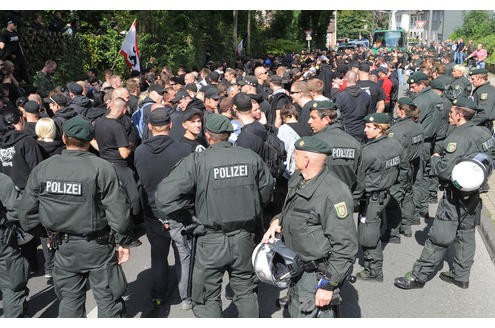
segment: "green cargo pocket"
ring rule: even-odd
[[[111,262],[107,264],[107,271],[108,285],[114,299],[117,299],[123,296],[127,288],[127,281],[123,270],[121,266],[115,263]]]
[[[440,246],[445,247],[449,246],[453,242],[455,238],[458,225],[458,220],[446,220],[437,216],[434,220],[431,228],[429,232],[429,237],[432,242],[433,243]]]
[[[380,236],[380,221],[381,221],[379,217],[376,217],[369,219],[367,217],[364,223],[359,220],[358,231],[359,244],[363,247],[376,247],[378,243]]]
[[[26,287],[28,279],[29,271],[29,265],[27,261],[24,257],[18,255],[13,257],[9,257],[5,259],[6,267],[8,275],[7,278],[7,285],[11,290],[16,291],[21,291]]]

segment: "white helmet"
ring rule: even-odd
[[[451,176],[451,180],[454,186],[459,190],[468,192],[477,190],[485,183],[492,172],[493,168],[493,163],[491,157],[484,153],[475,153],[465,158],[461,159],[453,168]]]
[[[252,264],[257,277],[263,282],[282,288],[288,288],[291,278],[298,276],[302,271],[302,267],[299,258],[296,253],[290,249],[279,239],[275,239],[274,243],[260,243],[254,250],[252,256]]]

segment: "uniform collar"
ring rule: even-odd
[[[229,148],[233,146],[227,141],[224,142],[220,142],[209,145],[208,149],[209,148]]]
[[[305,181],[301,173],[297,171],[298,176],[297,179],[293,179],[290,184],[291,189],[295,190],[295,194],[296,193],[304,198],[308,199],[312,196],[323,180],[327,173],[328,169],[326,165],[324,167],[316,176],[309,180]]]

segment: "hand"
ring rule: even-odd
[[[433,157],[434,156],[439,157],[441,156],[437,153],[435,153],[431,156]]]
[[[126,262],[129,259],[130,255],[130,251],[128,247],[123,247],[119,245],[118,250],[118,263],[119,265]]]
[[[329,291],[319,288],[316,293],[315,296],[315,305],[318,307],[324,307],[330,304],[333,296],[333,291]]]
[[[276,233],[280,233],[282,229],[282,227],[278,224],[280,224],[280,220],[278,219],[276,219],[272,221],[269,227],[263,237],[262,240],[263,243],[273,242],[275,238]]]

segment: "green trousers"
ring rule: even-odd
[[[303,272],[301,276],[293,283],[291,285],[288,292],[289,298],[289,313],[292,318],[306,318],[310,317],[329,318],[333,318],[333,312],[330,306],[323,308],[316,308],[315,301],[316,286],[317,286],[319,279],[317,272]]]
[[[452,271],[456,280],[465,282],[469,281],[470,270],[474,260],[475,248],[475,217],[477,208],[480,204],[479,194],[477,193],[463,199],[464,195],[457,191],[449,188],[445,190],[444,194],[438,205],[438,209],[420,258],[415,262],[412,273],[415,278],[421,281],[427,281],[443,261],[450,245],[454,242],[454,247],[455,253],[453,263]]]
[[[7,318],[23,317],[27,315],[27,304],[26,299],[29,292],[27,285],[29,270],[29,265],[26,259],[23,257],[18,249],[10,246],[6,246],[1,236],[0,239],[0,289],[2,293],[3,303],[3,309],[4,317]]]
[[[125,317],[125,305],[122,297],[126,290],[127,282],[122,268],[117,263],[117,256],[114,245],[101,245],[94,241],[74,240],[64,241],[55,252],[53,276],[55,292],[60,301],[59,308],[59,317],[78,318],[85,317],[86,284],[88,279],[98,308],[98,317],[106,318]]]
[[[196,317],[203,317],[218,318],[223,316],[221,297],[222,280],[224,273],[228,271],[230,285],[234,293],[233,302],[236,306],[240,317],[250,318],[259,317],[259,312],[257,294],[258,281],[253,269],[251,261],[251,256],[255,246],[253,239],[255,234],[242,230],[235,233],[226,234],[222,232],[208,230],[205,235],[197,237],[196,248],[193,270],[191,299],[193,303],[193,312]]]

